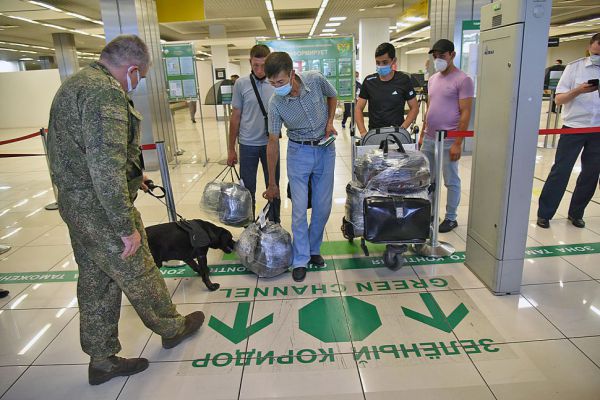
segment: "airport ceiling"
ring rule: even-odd
[[[42,2],[26,0],[0,0],[0,60],[14,61],[25,58],[36,58],[54,55],[52,33],[69,32],[74,33],[76,46],[83,64],[96,57],[105,42],[99,0],[46,0]],[[265,0],[205,0],[205,20],[159,24],[161,39],[168,41],[194,41],[197,51],[210,52],[210,44],[227,44],[231,61],[246,58],[250,47],[261,37],[275,37],[276,33]],[[389,18],[391,36],[397,46],[406,46],[409,50],[427,46],[429,34],[427,16],[416,17],[406,23],[398,17],[420,0],[329,0],[314,30],[314,37],[324,34],[354,35],[358,37],[358,21],[363,18]],[[563,40],[600,31],[600,3],[596,0],[553,0],[551,36],[559,36]],[[307,37],[319,13],[323,0],[271,0],[277,27],[282,37]],[[228,39],[209,40],[209,25],[225,25]],[[341,21],[331,21],[332,17],[347,17]],[[339,23],[339,26],[325,26],[332,23]],[[391,28],[399,22],[395,30]]]

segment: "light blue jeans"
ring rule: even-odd
[[[458,171],[458,161],[452,162],[450,159],[449,149],[454,142],[454,140],[445,140],[444,145],[443,168],[443,176],[444,184],[447,190],[447,198],[445,219],[456,221],[457,217],[457,208],[460,202],[461,194],[461,182]],[[435,141],[427,138],[424,138],[421,150],[428,158],[430,166],[432,182],[435,181],[436,168],[435,159]]]
[[[335,142],[326,147],[303,145],[289,141],[287,153],[287,171],[292,197],[292,217],[293,255],[292,268],[306,267],[311,255],[319,255],[325,227],[331,212],[335,163]],[[308,181],[312,173],[312,195],[311,199],[312,209],[310,227],[307,222],[308,190]]]

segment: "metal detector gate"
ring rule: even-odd
[[[475,123],[475,141],[471,180],[469,217],[466,250],[466,264],[494,294],[518,293],[520,289],[529,218],[529,212],[533,181],[541,106],[544,73],[551,8],[551,0],[503,0],[484,6],[481,12],[481,43],[479,49],[477,99]]]

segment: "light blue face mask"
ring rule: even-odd
[[[376,66],[376,70],[380,77],[381,76],[385,76],[389,74],[392,70],[392,66],[390,65],[387,65],[383,66]]]
[[[274,93],[279,96],[284,96],[288,95],[291,91],[292,87],[291,83],[291,79],[286,85],[283,85],[279,87],[275,87],[274,89]]]
[[[592,54],[590,56],[590,60],[593,65],[595,65],[600,66],[600,55]]]

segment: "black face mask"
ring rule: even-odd
[[[253,76],[255,80],[262,81],[266,79],[266,75],[262,78],[258,78],[254,73],[252,70],[251,75]]]

